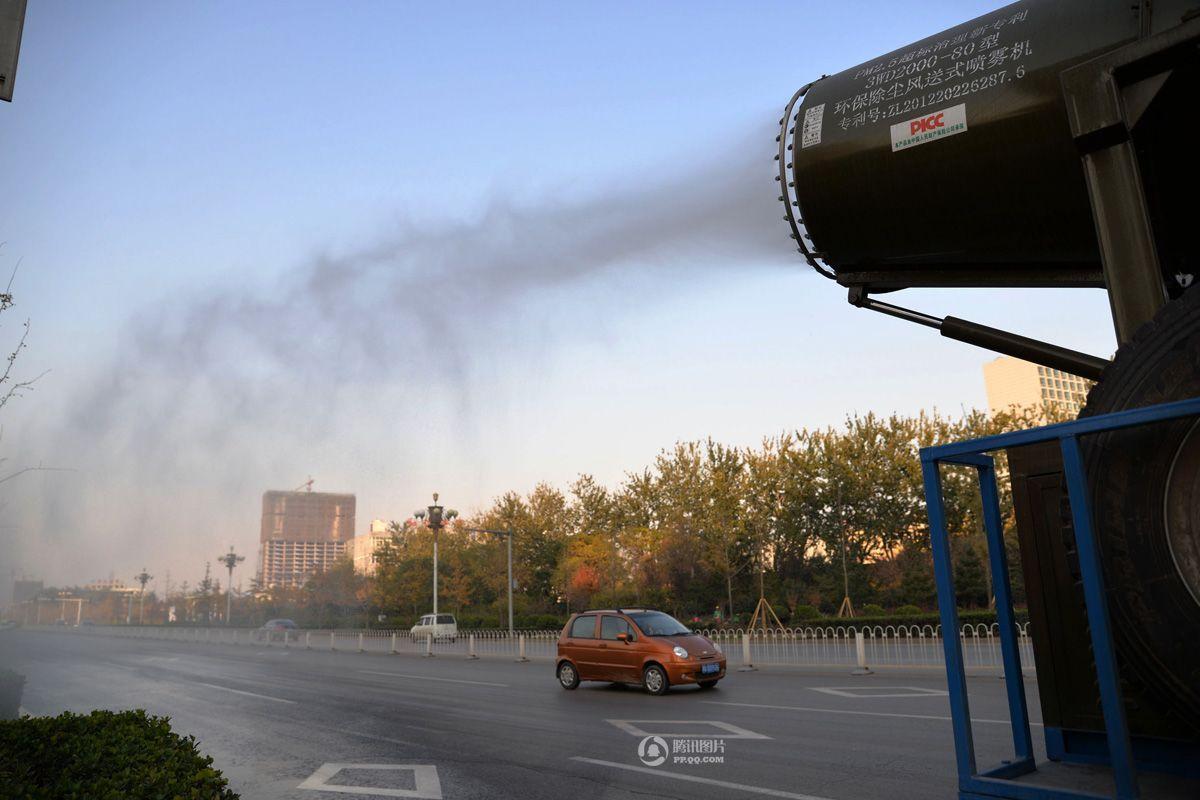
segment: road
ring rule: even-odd
[[[511,660],[349,653],[224,646],[12,630],[0,632],[0,663],[28,676],[23,708],[36,715],[101,708],[139,708],[170,717],[177,732],[194,735],[246,800],[332,800],[386,796],[466,798],[686,798],[690,800],[768,797],[828,800],[952,798],[956,786],[948,703],[940,671],[896,668],[854,678],[845,669],[771,669],[733,673],[714,690],[679,689],[657,699],[632,688],[590,683],[571,693],[558,688],[550,662],[515,663]],[[969,678],[978,760],[984,766],[1012,756],[1003,682],[992,675]],[[645,732],[673,741],[695,736],[723,742],[724,763],[645,765],[637,750]],[[1030,712],[1038,720],[1036,689],[1027,681]],[[327,780],[336,790],[308,788]],[[340,769],[326,764],[373,765]]]

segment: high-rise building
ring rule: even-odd
[[[1001,356],[984,365],[983,369],[989,409],[992,414],[1009,409],[1014,406],[1021,408],[1041,408],[1047,406],[1063,408],[1074,414],[1080,411],[1094,382],[1078,376],[1011,357]]]
[[[264,587],[299,587],[313,574],[326,570],[337,560],[349,552],[354,536],[356,499],[354,495],[304,491],[269,491],[264,493],[260,540],[261,548],[261,580]]]
[[[365,534],[355,536],[353,542],[353,555],[355,571],[364,575],[373,575],[376,570],[376,556],[379,550],[392,538],[385,520],[376,519],[371,521],[369,529]]]

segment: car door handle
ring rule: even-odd
[[[605,643],[600,643],[599,646],[601,648],[606,648],[609,646]]]

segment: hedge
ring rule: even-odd
[[[143,710],[118,712],[99,710],[83,715],[67,712],[57,717],[24,717],[18,720],[0,721],[0,797],[24,800],[238,800],[239,796],[227,788],[227,781],[213,765],[212,758],[200,754],[193,736],[181,737],[170,730],[169,718],[148,716]]]
[[[0,720],[9,719],[14,719],[18,716],[25,677],[9,669],[0,668]]]

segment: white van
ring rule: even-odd
[[[457,623],[455,617],[451,614],[428,614],[421,617],[417,624],[412,627],[410,632],[414,640],[421,641],[425,640],[431,634],[434,640],[448,640],[455,643],[457,636]]]

